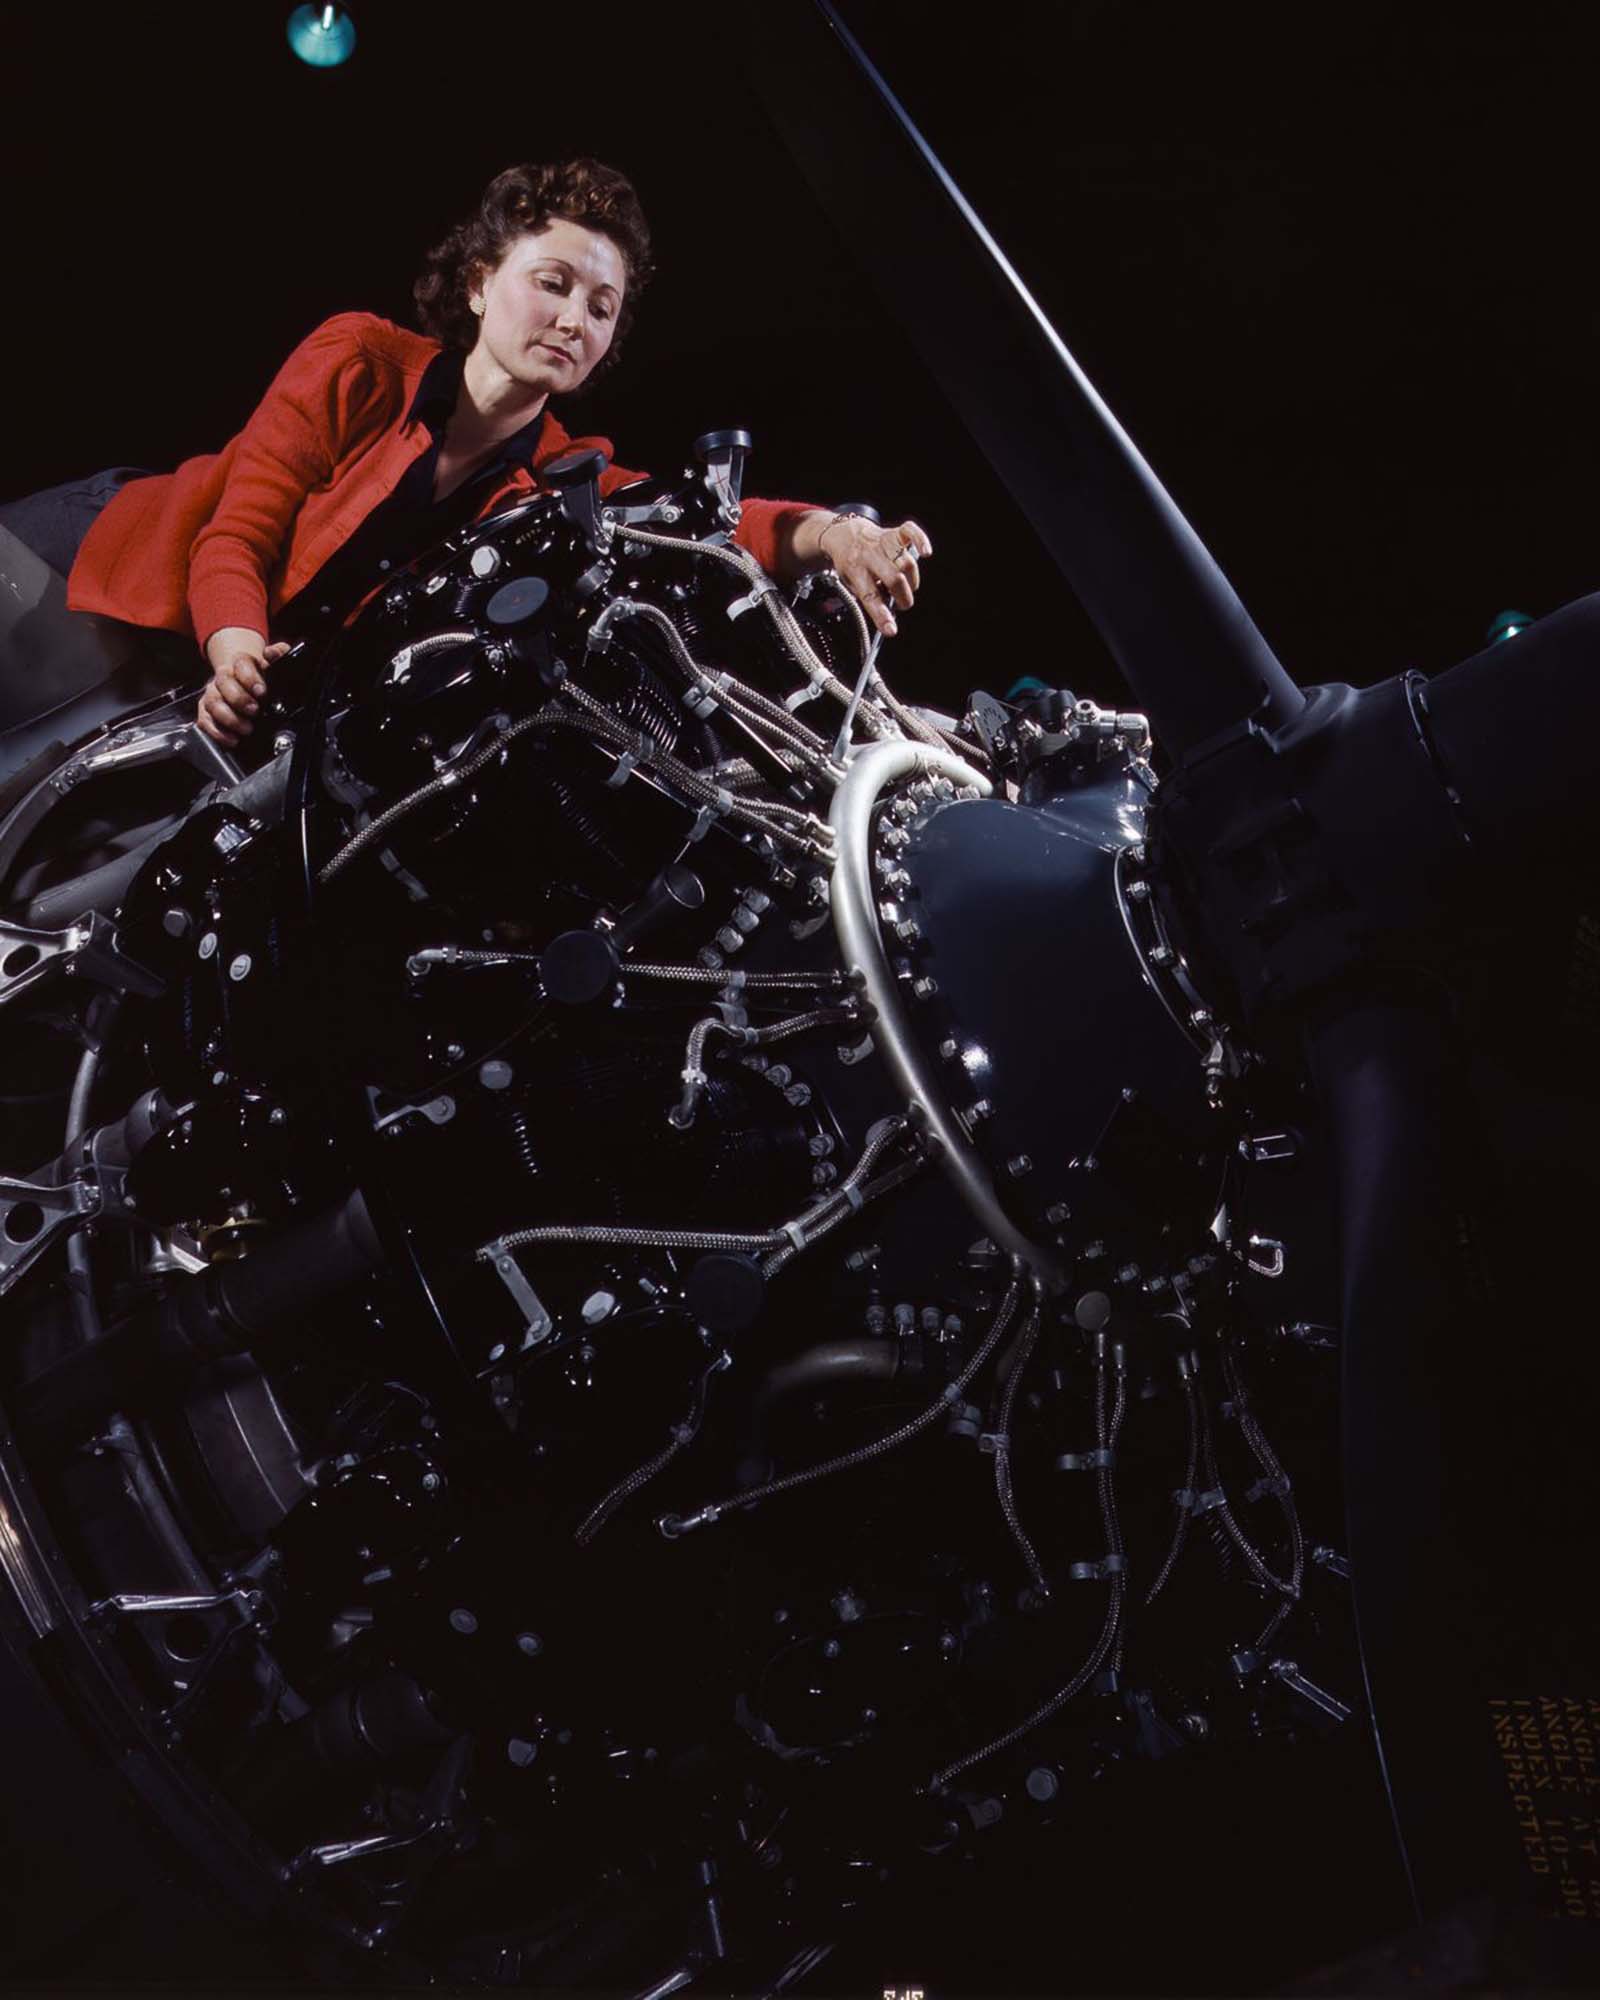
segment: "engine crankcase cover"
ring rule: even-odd
[[[914,1031],[938,1060],[954,1108],[988,1164],[1003,1204],[1034,1241],[1067,1241],[1077,1248],[1109,1231],[1118,1255],[1152,1254],[1171,1230],[1188,1240],[1205,1225],[1207,1197],[1218,1181],[1207,1152],[1221,1150],[1216,1118],[1208,1109],[1200,1060],[1151,983],[1126,932],[1113,881],[1117,851],[1128,843],[1124,809],[1110,815],[1099,839],[1081,801],[1071,819],[991,797],[934,806],[915,821],[899,862],[909,882],[902,899],[919,936],[910,966]]]

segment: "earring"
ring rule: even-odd
[[[474,298],[469,301],[470,309],[475,315],[482,316],[484,309],[484,301],[480,298]]]

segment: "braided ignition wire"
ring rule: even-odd
[[[1280,1502],[1290,1540],[1291,1562],[1289,1584],[1284,1599],[1255,1643],[1257,1651],[1265,1646],[1288,1615],[1304,1587],[1305,1553],[1302,1527],[1289,1480],[1251,1409],[1232,1342],[1225,1342],[1222,1352],[1224,1378],[1241,1432],[1263,1473],[1267,1488]]]
[[[1121,1669],[1125,1634],[1126,1556],[1111,1469],[1114,1458],[1114,1442],[1121,1430],[1126,1413],[1128,1376],[1125,1348],[1119,1343],[1108,1344],[1115,1381],[1115,1398],[1108,1418],[1105,1411],[1107,1336],[1103,1331],[1096,1336],[1097,1380],[1097,1439],[1102,1455],[1095,1474],[1109,1555],[1117,1566],[1111,1577],[1115,1611],[1111,1665],[1114,1670]]]
[[[1047,1597],[1050,1591],[1036,1551],[1022,1524],[1014,1497],[1011,1467],[1012,1420],[1020,1383],[1036,1346],[1042,1323],[1042,1288],[1036,1275],[1033,1280],[1034,1299],[1002,1397],[997,1431],[992,1434],[996,1491],[1001,1510],[1039,1597]]]
[[[1186,1494],[1195,1491],[1199,1462],[1200,1423],[1191,1357],[1181,1353],[1176,1360],[1185,1403],[1186,1429],[1186,1462],[1181,1491]],[[1191,1509],[1180,1501],[1176,1504],[1173,1534],[1166,1554],[1144,1601],[1146,1607],[1152,1604],[1169,1580],[1185,1544],[1192,1517]]]
[[[318,872],[318,884],[326,884],[358,856],[379,841],[391,826],[421,805],[459,786],[493,761],[508,744],[530,730],[558,719],[558,704],[551,702],[507,727],[464,762],[441,773],[393,803],[353,835]]]
[[[818,1236],[886,1187],[859,1188],[859,1181],[893,1138],[904,1131],[907,1120],[899,1116],[883,1119],[871,1129],[866,1147],[851,1174],[802,1213],[773,1230],[754,1232],[644,1228],[619,1224],[554,1224],[530,1226],[511,1232],[477,1249],[476,1260],[487,1263],[508,1252],[535,1245],[602,1244],[630,1248],[698,1249],[748,1253],[776,1250],[781,1244],[791,1255],[808,1246]]]
[[[681,1076],[685,1087],[679,1102],[668,1114],[670,1123],[679,1130],[687,1130],[693,1122],[698,1102],[708,1080],[704,1065],[706,1044],[713,1034],[722,1034],[748,1047],[770,1044],[823,1026],[858,1019],[854,1006],[815,1009],[762,1027],[735,1026],[716,1015],[704,1017],[690,1029]]]
[[[718,561],[752,585],[754,594],[778,627],[779,634],[809,680],[845,705],[850,701],[852,690],[820,659],[794,614],[766,572],[752,558],[736,548],[656,534],[619,524],[617,532],[628,539]],[[899,733],[894,723],[869,709],[862,712],[870,732],[879,739]]]
[[[1290,1605],[1299,1600],[1300,1584],[1277,1577],[1245,1534],[1225,1496],[1217,1464],[1213,1431],[1203,1385],[1196,1381],[1201,1423],[1201,1468],[1207,1491],[1219,1496],[1210,1510],[1258,1583],[1264,1588],[1286,1599]]]
[[[847,974],[824,971],[808,974],[733,970],[674,964],[624,961],[619,968],[621,976],[701,988],[715,987],[731,994],[798,991],[811,992],[849,985]],[[543,957],[539,952],[450,945],[421,948],[408,959],[408,970],[421,971],[431,965],[482,967],[486,966],[527,965],[538,969]]]
[[[841,580],[843,598],[854,618],[863,658],[864,687],[882,701],[904,732],[932,747],[950,750],[964,758],[972,759],[976,749],[976,761],[987,763],[987,755],[982,748],[951,737],[917,713],[915,709],[900,700],[875,669],[879,638],[871,632],[861,605]]]
[[[602,1498],[575,1530],[574,1541],[580,1547],[586,1547],[623,1504],[648,1483],[682,1450],[695,1440],[704,1419],[711,1377],[732,1365],[732,1356],[723,1349],[699,1377],[688,1412],[683,1420],[673,1427],[667,1445],[623,1479]]]
[[[855,1214],[867,1201],[880,1198],[920,1169],[926,1156],[920,1151],[869,1184],[865,1177],[891,1143],[905,1132],[908,1120],[899,1115],[887,1117],[869,1129],[867,1144],[853,1167],[815,1209],[815,1222],[807,1221],[800,1231],[786,1231],[786,1241],[762,1261],[763,1276],[770,1279],[785,1267],[794,1257]]]
[[[1002,1735],[937,1771],[922,1789],[938,1793],[967,1770],[1016,1744],[1077,1696],[1099,1670],[1116,1645],[1121,1630],[1125,1599],[1124,1572],[1118,1563],[1109,1573],[1110,1593],[1105,1620],[1090,1653],[1070,1680],[1044,1703]],[[1121,1555],[1121,1537],[1115,1502],[1111,1465],[1126,1410],[1126,1365],[1118,1363],[1119,1387],[1113,1407],[1108,1416],[1106,1389],[1107,1357],[1103,1335],[1097,1345],[1096,1439],[1101,1465],[1096,1484],[1109,1554]]]
[[[737,991],[788,990],[812,990],[849,985],[848,975],[840,972],[820,971],[814,974],[718,970],[697,966],[628,962],[622,968],[624,976],[701,986],[717,986]]]
[[[556,711],[550,718],[552,725],[579,729],[644,762],[697,803],[747,823],[815,858],[829,858],[831,834],[827,824],[809,811],[769,801],[750,801],[706,782],[694,769],[666,751],[651,738],[620,725],[601,702],[570,681],[564,684],[564,694],[581,713]]]
[[[768,726],[782,738],[784,748],[798,755],[807,766],[836,783],[843,773],[831,762],[824,740],[779,703],[730,674],[715,673],[696,661],[671,618],[655,605],[621,597],[608,606],[590,631],[589,646],[596,649],[609,639],[609,625],[616,618],[643,618],[662,632],[678,666],[706,692],[734,712],[740,705],[749,711],[750,720]]]

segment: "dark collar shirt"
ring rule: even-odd
[[[410,466],[396,487],[276,617],[272,636],[294,639],[332,628],[387,578],[476,517],[487,496],[516,468],[530,469],[546,424],[543,410],[509,438],[445,498],[434,500],[433,488],[446,431],[457,402],[465,357],[460,350],[444,349],[429,363],[417,388],[406,422],[424,422],[431,435],[430,445]]]

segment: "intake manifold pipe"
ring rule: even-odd
[[[302,1315],[380,1268],[385,1256],[359,1189],[330,1211],[294,1222],[273,1237],[254,1244],[248,1256],[207,1268],[175,1285],[159,1302],[116,1323],[100,1341],[81,1347],[23,1385],[15,1398],[18,1426],[65,1441],[111,1410],[143,1407],[218,1358],[266,1347],[280,1328],[296,1326]]]

